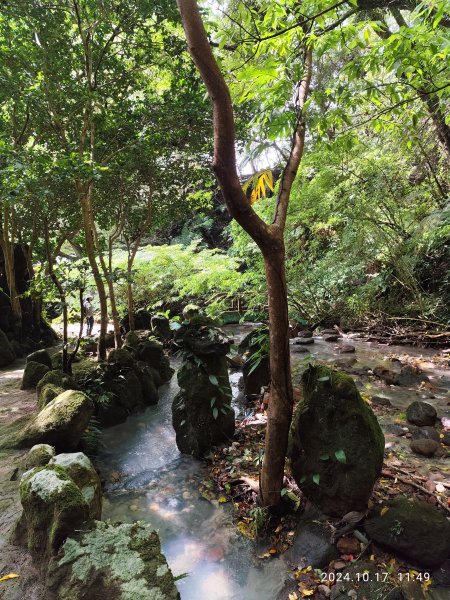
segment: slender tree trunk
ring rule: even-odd
[[[7,282],[9,290],[10,301],[13,318],[15,335],[20,339],[22,338],[22,310],[19,297],[17,293],[15,274],[14,257],[15,235],[14,218],[7,206],[4,206],[3,213],[2,235],[0,237],[0,242],[4,257]]]
[[[77,186],[79,191],[82,210],[83,223],[85,236],[85,244],[86,252],[93,275],[97,290],[99,301],[101,314],[100,329],[98,345],[98,360],[102,360],[106,359],[106,336],[108,320],[107,300],[104,283],[97,264],[95,246],[93,236],[93,226],[91,218],[90,201],[90,190],[88,189],[86,194],[82,188],[82,186],[79,182]]]
[[[45,243],[48,265],[48,272],[56,288],[57,288],[63,311],[63,339],[62,362],[62,371],[68,374],[68,310],[65,291],[54,270],[53,265],[53,259],[50,246],[48,223],[45,223],[44,228]]]
[[[292,418],[293,404],[293,395],[291,378],[289,336],[289,322],[285,268],[285,253],[283,237],[280,237],[278,246],[275,250],[264,255],[265,271],[268,293],[270,344],[270,399],[268,408],[264,458],[261,473],[261,499],[264,506],[276,505],[279,501],[283,482],[285,458],[287,450],[288,434]]]
[[[309,91],[312,69],[312,48],[305,49],[303,78],[298,87],[296,123],[289,156],[281,178],[273,221],[270,225],[263,221],[252,207],[242,189],[237,171],[235,149],[235,128],[232,104],[229,89],[213,55],[196,0],[177,0],[190,53],[201,75],[213,104],[214,146],[213,169],[219,181],[224,199],[229,212],[258,245],[264,257],[269,300],[271,394],[266,435],[266,447],[261,476],[260,493],[262,503],[266,506],[279,504],[284,472],[284,464],[292,412],[292,391],[289,350],[289,329],[285,267],[284,231],[291,188],[303,154],[305,137],[304,106]]]
[[[79,290],[80,318],[79,331],[75,346],[73,350],[69,356],[67,362],[67,370],[68,374],[72,375],[72,368],[73,362],[78,352],[81,340],[83,336],[84,316],[83,291],[82,287]]]
[[[130,331],[134,331],[135,326],[134,315],[134,305],[132,283],[132,262],[128,256],[127,275],[127,302],[129,323],[129,327]]]

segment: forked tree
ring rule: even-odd
[[[268,298],[270,339],[270,369],[271,381],[264,457],[261,474],[260,489],[260,501],[265,506],[277,505],[280,501],[289,431],[292,417],[293,403],[289,345],[289,325],[285,263],[284,231],[291,188],[299,167],[303,152],[305,139],[305,124],[303,109],[310,88],[312,55],[311,49],[304,49],[302,82],[299,82],[296,120],[289,157],[282,173],[272,223],[267,223],[256,213],[242,189],[238,174],[235,149],[235,126],[231,96],[228,86],[213,54],[196,0],[177,0],[190,54],[205,84],[213,106],[214,148],[213,168],[221,188],[224,200],[231,217],[235,219],[258,245],[264,259]]]

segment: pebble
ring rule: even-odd
[[[331,589],[327,586],[323,584],[322,584],[317,587],[317,591],[323,595],[327,598],[329,598],[331,594]]]
[[[428,457],[432,457],[435,453],[438,448],[439,448],[439,444],[435,441],[430,439],[422,438],[413,440],[412,439],[411,445],[411,449],[416,453]]]

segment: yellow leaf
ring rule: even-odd
[[[298,597],[296,593],[294,592],[295,593],[290,593],[289,596],[289,600],[298,600]]]
[[[388,512],[389,508],[385,506],[386,507],[383,507],[380,514],[382,515],[380,516],[382,516]]]
[[[218,502],[221,503],[225,503],[227,502],[227,498],[225,496],[221,496],[218,498]]]
[[[270,554],[276,554],[277,552],[278,551],[274,548],[271,548],[269,551]]]
[[[376,555],[372,554],[370,556],[370,561],[374,561],[375,560],[375,556]]]
[[[314,590],[303,589],[301,592],[303,597],[313,596],[312,595],[314,594]]]
[[[19,575],[14,573],[11,573],[4,576],[0,577],[0,581],[4,581],[12,579],[19,577]]]

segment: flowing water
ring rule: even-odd
[[[175,374],[171,382],[161,387],[159,404],[131,417],[124,423],[106,430],[103,436],[104,449],[97,462],[106,481],[103,518],[125,521],[142,520],[151,524],[159,533],[163,551],[175,576],[183,576],[176,582],[183,600],[275,600],[284,588],[289,571],[283,559],[276,558],[268,562],[258,561],[256,545],[241,536],[232,522],[230,508],[217,502],[212,483],[208,491],[208,474],[202,463],[178,452],[171,423],[171,402],[178,389]],[[448,369],[438,369],[428,362],[433,351],[423,351],[410,347],[384,347],[348,339],[356,348],[356,356],[359,365],[372,367],[383,362],[387,353],[407,354],[416,357],[423,356],[423,365],[433,384],[433,390],[409,390],[397,387],[382,387],[362,379],[357,382],[361,388],[373,394],[382,392],[398,410],[403,410],[412,400],[424,397],[436,406],[440,416],[449,415],[449,400],[450,378]],[[313,357],[336,363],[349,358],[337,356],[332,344],[319,341],[310,347]],[[441,460],[416,458],[422,467],[443,469]],[[232,380],[236,414],[242,413],[239,403],[237,377],[234,373]],[[298,373],[307,362],[302,354],[293,354],[293,369]],[[381,421],[384,426],[390,420],[383,417]]]

